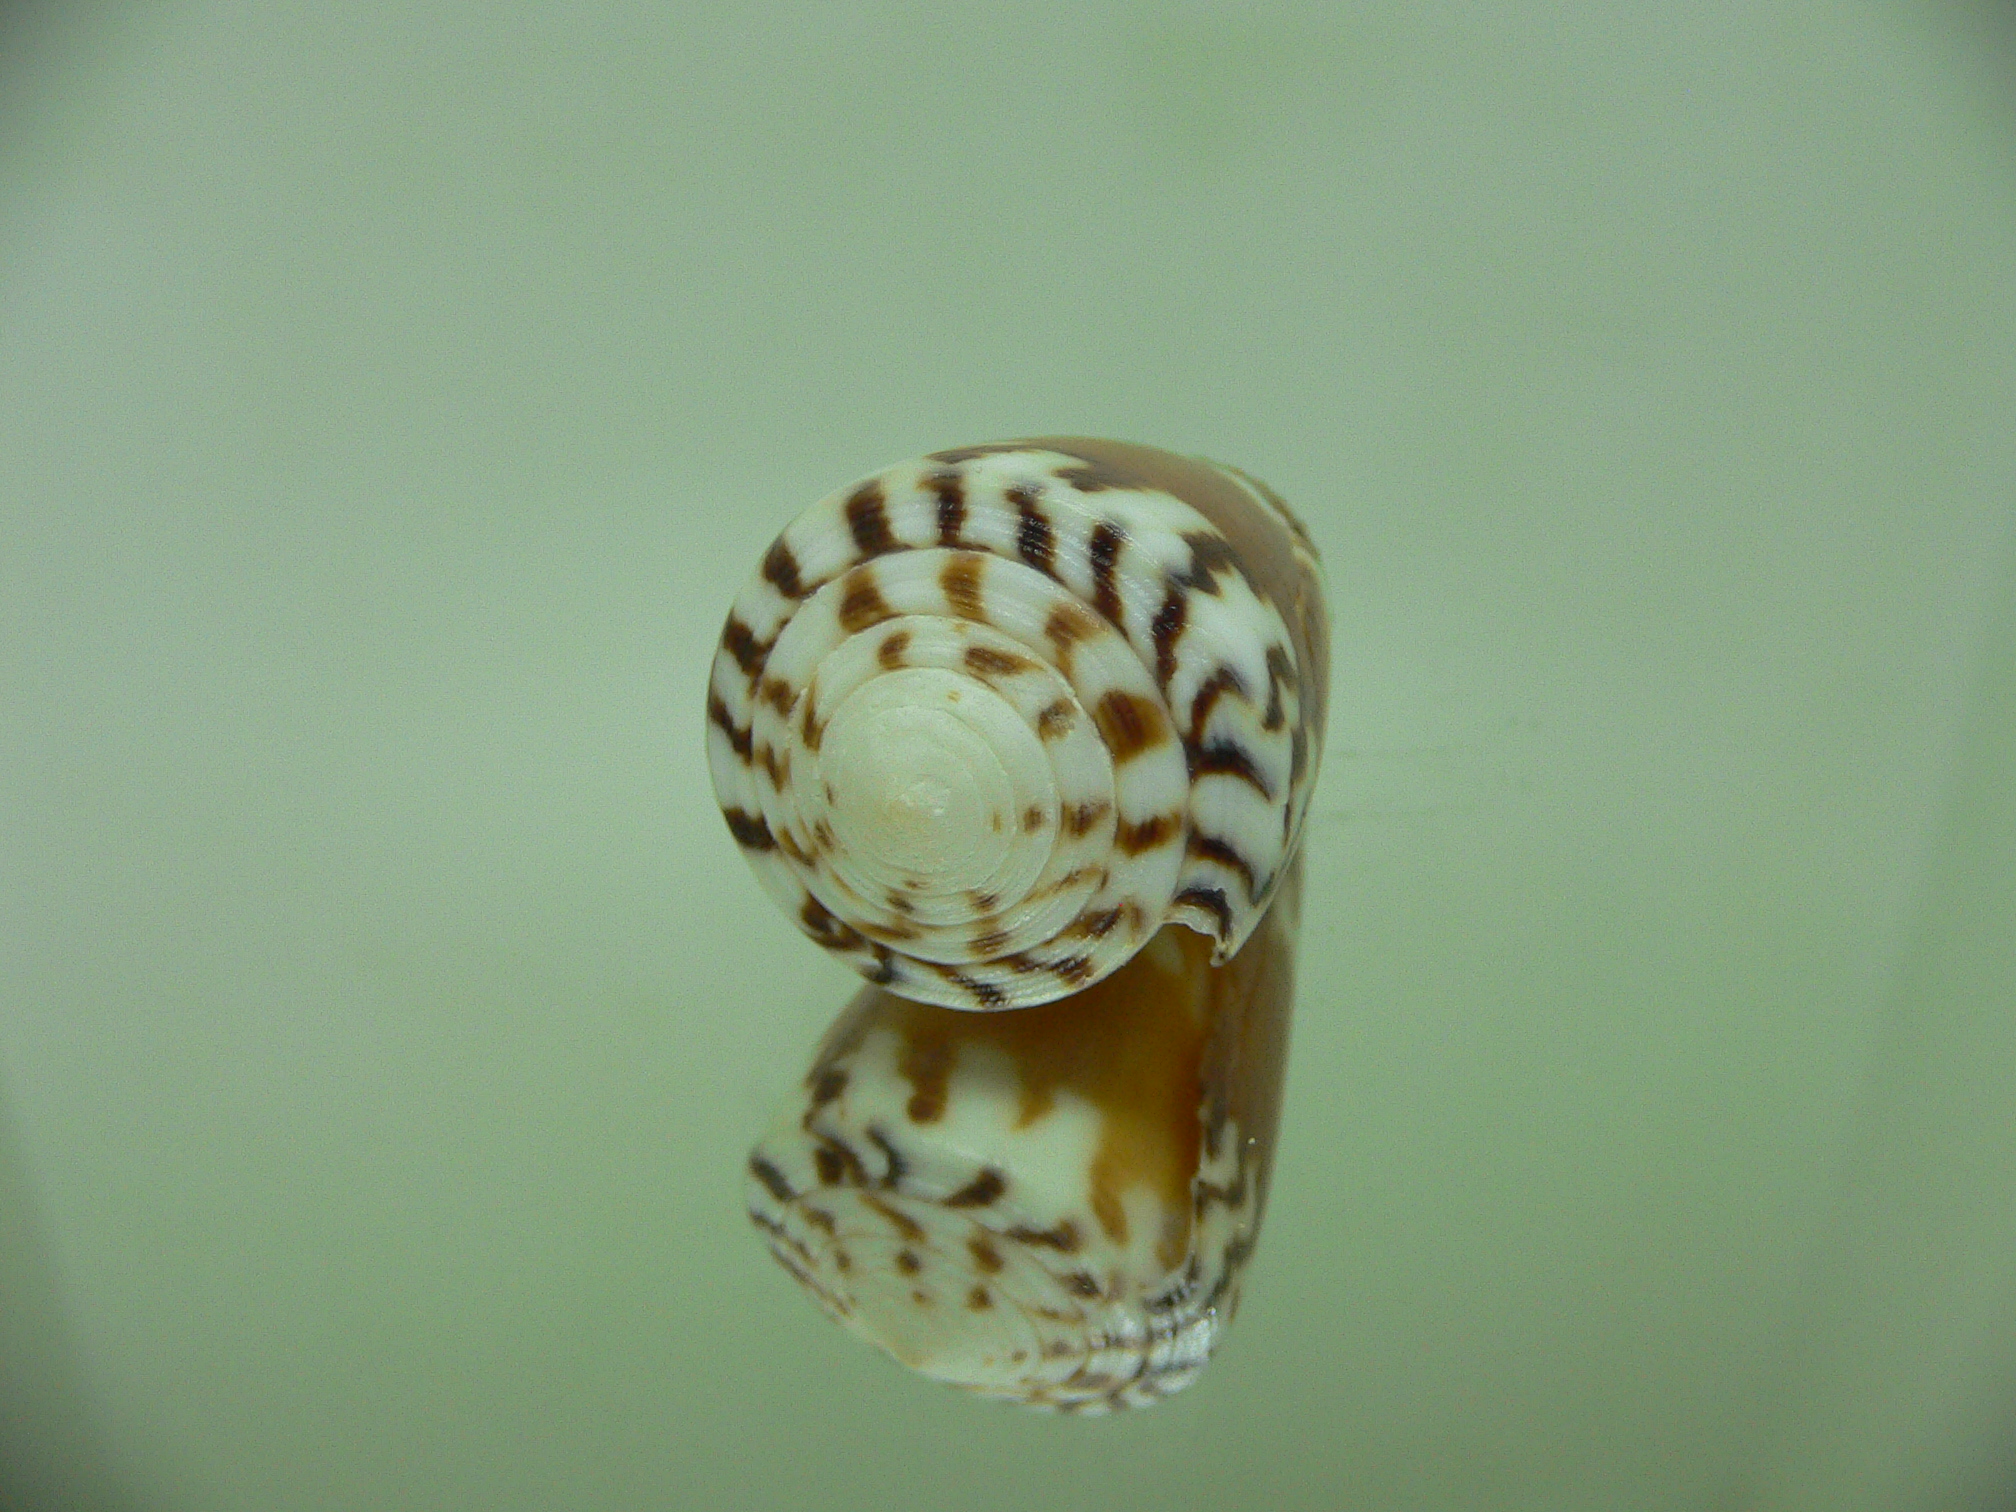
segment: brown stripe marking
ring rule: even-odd
[[[773,786],[782,793],[788,784],[790,771],[790,754],[787,748],[781,754],[766,743],[756,750],[755,763],[762,767],[769,777]]]
[[[1095,721],[1114,761],[1121,764],[1169,739],[1167,723],[1160,708],[1147,700],[1115,688],[1102,696],[1094,712]]]
[[[898,549],[890,530],[882,484],[877,480],[871,480],[858,487],[845,503],[845,516],[857,548],[864,558],[871,558]]]
[[[1253,867],[1230,843],[1219,837],[1193,832],[1189,838],[1187,849],[1189,854],[1211,861],[1233,872],[1241,878],[1250,900],[1257,902],[1258,895]]]
[[[1089,1272],[1077,1271],[1060,1278],[1067,1287],[1081,1297],[1089,1299],[1100,1297],[1101,1292],[1098,1281]]]
[[[843,629],[855,633],[892,616],[893,612],[882,598],[873,570],[864,566],[851,571],[845,580],[845,592],[839,608],[838,618]]]
[[[926,1236],[922,1227],[909,1217],[872,1194],[863,1193],[862,1202],[887,1220],[906,1241],[921,1242]]]
[[[776,842],[764,816],[750,814],[738,807],[723,809],[724,817],[737,843],[750,850],[765,851],[775,848]]]
[[[966,648],[963,654],[963,662],[968,670],[981,677],[992,675],[1004,676],[1036,669],[1037,663],[1027,658],[986,646],[974,645]]]
[[[1048,964],[1048,969],[1062,981],[1073,986],[1083,983],[1092,974],[1093,968],[1090,958],[1083,955],[1075,955],[1061,958]]]
[[[948,547],[960,545],[966,513],[963,479],[959,472],[949,469],[925,475],[922,486],[936,497],[936,518],[940,544]]]
[[[992,1204],[1005,1192],[1007,1184],[1005,1176],[994,1167],[985,1167],[965,1186],[944,1199],[944,1206],[955,1208],[982,1207]]]
[[[1090,833],[1108,811],[1110,806],[1105,800],[1075,805],[1063,812],[1063,826],[1067,834],[1076,837]]]
[[[725,624],[721,640],[722,647],[730,653],[745,676],[755,679],[760,673],[774,642],[759,641],[749,626],[736,615],[731,614]]]
[[[710,689],[707,710],[710,721],[723,731],[736,755],[746,763],[752,758],[752,735],[750,730],[738,727],[721,696]]]
[[[1067,1218],[1048,1230],[1039,1230],[1026,1226],[1019,1226],[1006,1231],[1007,1238],[1026,1245],[1050,1247],[1062,1253],[1073,1253],[1080,1247],[1081,1237],[1074,1222]]]
[[[1091,639],[1099,632],[1099,623],[1083,609],[1075,604],[1067,602],[1057,605],[1046,620],[1044,633],[1057,649],[1059,666],[1066,676],[1070,675],[1071,647],[1077,642]]]
[[[1202,742],[1205,727],[1220,697],[1228,693],[1241,698],[1248,696],[1245,684],[1237,670],[1229,665],[1221,665],[1212,672],[1200,686],[1192,701],[1190,716],[1190,730],[1193,741]]]
[[[981,958],[991,958],[1006,942],[1009,937],[1008,931],[997,928],[989,928],[973,936],[970,942],[972,948]]]
[[[1275,644],[1268,647],[1266,654],[1266,663],[1269,675],[1269,701],[1261,726],[1270,731],[1280,728],[1286,718],[1281,696],[1284,685],[1290,692],[1299,692],[1299,682],[1289,652],[1285,647]]]
[[[940,585],[948,603],[955,612],[969,619],[983,622],[986,617],[981,587],[984,557],[976,553],[961,553],[946,563],[940,574]]]
[[[757,696],[764,702],[768,703],[780,717],[788,717],[795,700],[795,691],[787,680],[780,678],[766,678],[761,681]]]
[[[1156,654],[1156,675],[1159,683],[1165,687],[1173,676],[1175,668],[1175,648],[1183,633],[1187,622],[1187,595],[1184,589],[1172,580],[1166,590],[1164,600],[1151,623],[1151,638]]]
[[[1087,938],[1102,938],[1118,924],[1122,916],[1122,910],[1116,906],[1086,913],[1079,917],[1065,933]]]
[[[1222,890],[1214,887],[1193,886],[1180,892],[1173,901],[1176,905],[1187,904],[1200,907],[1211,913],[1216,919],[1218,924],[1217,933],[1222,937],[1229,934],[1231,926],[1231,908]]]
[[[907,1116],[916,1124],[929,1124],[941,1118],[947,1102],[949,1075],[954,1055],[952,1044],[944,1038],[932,1037],[906,1040],[898,1065],[899,1074],[911,1084],[912,1094],[906,1105]]]
[[[1194,779],[1210,775],[1222,775],[1235,777],[1251,785],[1265,798],[1271,799],[1271,792],[1253,757],[1234,741],[1221,739],[1207,745],[1190,747],[1187,751],[1190,775]]]
[[[1175,577],[1183,586],[1218,596],[1219,590],[1217,579],[1220,574],[1236,574],[1242,575],[1237,554],[1225,538],[1212,532],[1195,531],[1185,533],[1182,538],[1191,549],[1192,557],[1187,569]],[[1255,596],[1262,596],[1256,586]]]
[[[822,1184],[835,1185],[846,1179],[857,1185],[866,1185],[866,1172],[857,1154],[846,1143],[823,1135],[813,1155]]]
[[[905,665],[904,655],[910,639],[909,631],[895,631],[883,639],[878,648],[878,660],[885,669],[894,670]]]
[[[968,1248],[981,1272],[985,1274],[994,1274],[1003,1269],[1005,1263],[999,1253],[985,1237],[975,1237],[968,1240]]]
[[[971,977],[956,968],[939,963],[931,963],[940,975],[972,996],[984,1006],[997,1007],[1007,1003],[1006,994],[993,984]]]
[[[1044,828],[1045,812],[1041,805],[1032,805],[1026,808],[1022,816],[1022,828],[1025,833],[1034,833]]]
[[[1097,864],[1086,864],[1074,868],[1045,887],[1031,892],[1027,897],[1034,899],[1058,895],[1069,890],[1088,878],[1097,878],[1103,882],[1105,874]]]
[[[816,898],[808,894],[799,914],[801,923],[807,932],[821,944],[829,949],[856,950],[865,942],[858,932],[835,916]],[[811,864],[811,858],[807,858],[805,864]]]
[[[749,1170],[770,1193],[775,1200],[781,1203],[789,1203],[795,1194],[788,1181],[777,1167],[760,1155],[752,1154],[749,1159]]]
[[[1116,566],[1119,553],[1127,537],[1121,528],[1111,522],[1101,521],[1092,531],[1088,545],[1088,554],[1093,576],[1094,606],[1101,615],[1117,627],[1121,624],[1123,608],[1116,581]]]
[[[921,1271],[922,1263],[919,1257],[910,1249],[903,1249],[898,1252],[895,1258],[896,1268],[905,1275],[915,1275]]]
[[[1006,488],[1006,498],[1018,511],[1017,545],[1018,553],[1027,564],[1054,578],[1054,532],[1051,522],[1041,511],[1039,491],[1028,483],[1018,483]]]
[[[806,590],[801,580],[799,564],[781,534],[769,547],[762,564],[762,574],[784,597],[795,600],[805,596]]]
[[[801,720],[801,736],[808,751],[816,754],[819,750],[824,726],[816,721],[816,699],[809,684],[803,701],[803,712]]]
[[[1127,855],[1138,855],[1167,843],[1182,832],[1183,815],[1158,814],[1138,822],[1122,820],[1115,829],[1114,845]]]
[[[811,1106],[816,1110],[835,1100],[845,1091],[849,1078],[847,1070],[840,1067],[827,1067],[818,1072],[810,1084]]]

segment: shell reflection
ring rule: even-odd
[[[1093,1411],[1150,1403],[1189,1384],[1201,1370],[1234,1312],[1262,1215],[1284,1074],[1300,884],[1299,858],[1253,937],[1223,966],[1212,966],[1210,938],[1169,926],[1120,971],[1068,998],[1006,1014],[977,1014],[909,1001],[874,987],[859,993],[829,1031],[802,1086],[749,1159],[751,1215],[777,1258],[832,1317],[922,1374],[978,1393],[1051,1409]]]

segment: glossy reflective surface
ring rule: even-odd
[[[1312,1508],[1900,1507],[1916,1475],[1997,1481],[1986,1423],[2007,1422],[2012,1051],[1970,1004],[2006,998],[2008,754],[1996,682],[2016,651],[1991,625],[2016,499],[2016,106],[1987,12],[1861,6],[1541,8],[1484,20],[1419,6],[1036,6],[1010,31],[983,8],[174,5],[0,16],[0,1276],[0,1461],[132,1508],[1308,1506]],[[753,886],[706,789],[700,703],[725,601],[780,523],[841,478],[963,439],[1060,431],[1127,437],[1236,460],[1296,503],[1325,554],[1334,616],[1331,743],[1311,835],[1295,1036],[1266,1232],[1236,1330],[1201,1382],[1153,1411],[1090,1424],[1005,1411],[923,1383],[841,1335],[763,1257],[742,1213],[745,1154],[853,978],[806,946]]]

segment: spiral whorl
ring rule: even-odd
[[[710,680],[710,766],[729,825],[766,887],[813,938],[903,996],[954,1007],[1005,1008],[1052,1000],[1108,975],[1172,919],[1214,935],[1222,959],[1252,931],[1293,848],[1320,735],[1321,639],[1322,609],[1313,553],[1286,509],[1256,485],[1210,464],[1116,443],[1049,440],[949,451],[892,467],[819,503],[781,533],[730,613]]]

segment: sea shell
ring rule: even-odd
[[[709,681],[709,766],[729,827],[767,890],[810,937],[901,997],[961,1009],[1019,1008],[1076,993],[1116,971],[1171,922],[1204,933],[1221,965],[1255,932],[1296,853],[1321,752],[1328,630],[1319,569],[1306,531],[1274,493],[1236,470],[1146,447],[1080,438],[1046,438],[948,450],[889,468],[818,503],[778,536],[729,614]]]
[[[1256,932],[1228,964],[1212,966],[1204,937],[1173,926],[1107,979],[1064,1000],[1007,1014],[978,1014],[911,1002],[868,987],[832,1026],[802,1086],[749,1159],[749,1210],[778,1261],[842,1324],[924,1375],[989,1396],[1060,1411],[1097,1412],[1152,1403],[1194,1381],[1233,1315],[1265,1202],[1285,1062],[1300,878],[1298,857]]]

